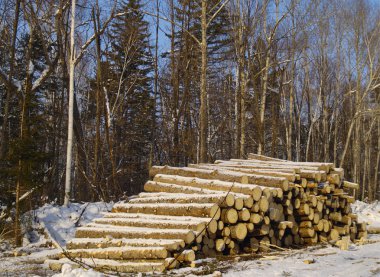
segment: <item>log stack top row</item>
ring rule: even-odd
[[[350,240],[354,241],[366,236],[366,224],[357,222],[357,216],[352,213],[350,204],[354,202],[352,191],[358,189],[357,184],[344,180],[344,169],[335,167],[333,163],[303,162],[293,162],[249,153],[248,159],[217,160],[212,164],[191,164],[186,167],[155,166],[150,169],[151,180],[147,181],[144,187],[144,192],[126,202],[115,203],[113,211],[77,230],[76,237],[67,244],[67,249],[59,260],[46,261],[52,269],[60,269],[63,263],[72,263],[79,258],[82,264],[88,262],[103,271],[138,272],[164,271],[181,266],[196,266],[200,264],[198,259],[223,255],[234,255],[242,253],[264,253],[273,248],[315,244],[328,242],[341,244]]]

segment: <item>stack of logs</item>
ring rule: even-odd
[[[158,271],[176,267],[181,263],[196,266],[198,258],[245,253],[268,252],[271,248],[288,247],[296,245],[311,245],[321,242],[339,243],[343,238],[354,241],[366,236],[366,223],[358,223],[356,215],[352,213],[350,203],[354,203],[353,190],[358,189],[358,185],[344,180],[344,171],[330,163],[304,162],[292,162],[249,153],[249,160],[232,159],[228,161],[217,161],[213,164],[192,164],[187,167],[154,166],[150,171],[152,179],[145,184],[145,192],[132,199],[127,203],[119,203],[115,205],[112,212],[77,230],[76,237],[67,246],[68,252],[64,255],[75,258],[88,259],[102,267],[119,272]],[[51,268],[59,269],[63,262],[68,261],[64,258],[58,261],[49,261]]]

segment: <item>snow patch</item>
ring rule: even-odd
[[[377,200],[370,204],[360,201],[356,201],[352,206],[353,213],[356,213],[358,216],[358,221],[361,222],[366,222],[370,225],[373,226],[380,227],[380,202]]]
[[[86,224],[97,218],[102,217],[104,212],[108,212],[112,209],[113,203],[96,202],[94,203],[87,203],[83,204],[77,203],[71,203],[69,207],[60,206],[53,204],[46,204],[42,207],[34,211],[35,222],[48,230],[53,239],[61,246],[65,246],[68,240],[72,239],[74,236],[77,228]],[[79,219],[77,226],[75,225]]]
[[[59,273],[52,276],[55,277],[104,277],[105,275],[101,273],[95,271],[91,269],[87,270],[86,270],[82,268],[75,268],[74,270],[70,264],[65,264],[63,265],[62,266],[61,273]]]

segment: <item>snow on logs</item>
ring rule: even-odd
[[[269,251],[273,247],[289,247],[293,245],[311,245],[320,242],[329,242],[339,244],[348,239],[355,240],[367,236],[366,223],[358,223],[357,216],[352,213],[350,205],[355,199],[349,194],[354,190],[358,189],[359,185],[344,180],[344,170],[336,167],[331,163],[305,162],[292,162],[249,153],[249,160],[233,159],[226,161],[217,161],[212,164],[191,164],[187,167],[154,166],[150,171],[151,180],[146,182],[143,192],[126,202],[117,203],[110,212],[83,227],[77,229],[76,238],[68,242],[66,255],[84,260],[96,261],[99,266],[109,263],[110,267],[120,272],[136,272],[163,271],[183,264],[192,266],[198,264],[196,259],[226,255],[234,255],[244,252],[252,253]],[[59,268],[64,258],[58,261],[49,261],[50,268]],[[379,228],[370,228],[368,232],[379,232]]]

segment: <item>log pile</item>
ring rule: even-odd
[[[343,239],[354,241],[367,236],[366,223],[358,223],[356,215],[352,213],[350,204],[354,202],[352,190],[358,189],[358,185],[344,180],[344,170],[329,163],[305,162],[291,162],[254,154],[250,154],[248,160],[234,159],[227,161],[217,161],[212,164],[191,164],[187,167],[154,166],[150,171],[151,180],[146,183],[143,192],[128,202],[116,204],[111,212],[83,227],[78,228],[75,239],[68,243],[66,255],[61,260],[47,261],[52,269],[59,269],[64,262],[70,262],[67,257],[93,261],[102,268],[120,272],[160,271],[177,267],[179,264],[196,265],[195,259],[245,253],[269,252],[271,248],[286,247],[330,242],[340,245]]]

